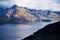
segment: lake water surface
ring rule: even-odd
[[[0,25],[0,40],[20,40],[32,34],[40,29],[41,29],[48,24],[52,23],[50,22],[34,22],[36,23],[28,24],[8,24]]]

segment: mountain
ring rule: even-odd
[[[55,11],[45,10],[29,10],[33,12],[30,13],[34,15],[40,20],[46,20],[44,19],[49,20],[60,20],[60,14],[59,16],[60,12],[60,11],[56,13]]]
[[[28,12],[25,8],[16,6],[17,5],[14,5],[10,8],[3,9],[5,10],[3,11],[1,12],[2,17],[3,16],[5,16],[0,18],[4,18],[1,20],[6,19],[5,22],[6,20],[8,24],[8,22],[11,23],[20,23],[29,22],[33,22],[37,20],[37,18],[33,15]],[[4,12],[6,9],[8,11]],[[5,13],[3,14],[2,15],[3,12]]]
[[[43,20],[60,20],[60,11],[56,12],[56,11],[45,10],[41,10],[31,9],[24,7],[19,7],[16,5],[11,6],[13,7],[7,8],[5,9],[0,7],[0,18],[1,20],[0,21],[4,20],[5,22],[3,23],[7,22],[5,23],[20,23],[29,22],[33,22]]]
[[[47,25],[43,28],[32,34],[31,36],[27,37],[24,39],[22,40],[60,40],[60,26],[59,28],[60,24],[60,21],[58,22]]]

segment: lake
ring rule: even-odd
[[[41,29],[45,26],[51,23],[54,23],[52,22],[33,22],[35,23],[25,24],[8,24],[0,25],[0,40],[20,40],[28,36],[32,35],[32,34],[40,29]]]

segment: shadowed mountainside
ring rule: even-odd
[[[52,24],[50,24],[48,25],[34,33],[32,33],[34,34],[30,36],[25,38],[25,39],[22,40],[60,40],[60,21]]]

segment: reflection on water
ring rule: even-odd
[[[38,30],[42,28],[46,25],[50,23],[51,22],[36,22],[32,24],[27,24],[29,25],[25,24],[27,25],[21,24],[10,24],[0,25],[0,39],[3,40],[20,40],[32,34]]]

